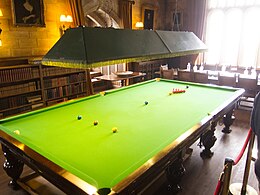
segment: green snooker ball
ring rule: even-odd
[[[146,104],[144,105],[148,105],[148,101],[143,102]]]

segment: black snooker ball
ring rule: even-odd
[[[146,104],[144,105],[148,105],[148,101],[143,102]]]
[[[77,119],[80,120],[82,119],[82,116],[80,115],[78,115]]]
[[[187,89],[190,87],[187,85],[186,88]]]

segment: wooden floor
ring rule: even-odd
[[[232,127],[233,132],[232,130],[231,134],[223,134],[221,131],[223,126],[218,125],[217,128],[216,135],[218,139],[212,149],[214,152],[214,156],[210,159],[205,159],[203,160],[200,156],[201,149],[197,145],[198,141],[192,145],[193,151],[191,157],[186,160],[184,165],[186,169],[186,173],[182,180],[181,185],[184,189],[178,194],[183,195],[213,195],[217,182],[219,176],[222,170],[225,157],[237,158],[236,157],[241,149],[246,137],[249,127],[250,111],[239,110],[235,112],[236,120]],[[7,195],[22,195],[29,194],[22,190],[14,191],[8,187],[7,182],[8,184],[9,179],[4,172],[3,169],[0,169],[0,194]],[[245,163],[245,154],[239,163],[239,164],[234,167],[233,168],[231,183],[241,183],[243,178],[244,169]],[[40,195],[44,194],[48,195],[53,194],[62,194],[61,192],[56,190],[52,187],[50,189],[46,189],[51,185],[44,181],[45,185],[42,186],[38,183],[38,191]],[[254,172],[254,165],[252,161],[248,184],[257,190],[257,181]],[[158,190],[154,192],[154,195],[160,194],[161,195],[168,195],[172,194],[167,189],[167,183],[163,183]],[[4,158],[2,154],[0,156],[0,164],[3,164]],[[29,170],[24,169],[28,174]]]
[[[181,185],[183,189],[179,194],[182,195],[213,195],[216,187],[217,181],[222,171],[225,157],[230,157],[233,159],[235,159],[239,153],[243,145],[247,135],[249,127],[250,113],[252,112],[241,110],[235,112],[236,120],[232,127],[232,132],[229,134],[223,134],[221,131],[223,127],[218,125],[216,133],[217,140],[215,144],[211,150],[215,152],[212,158],[203,160],[200,156],[201,149],[197,146],[198,142],[193,145],[193,153],[191,157],[186,161],[184,165],[186,169],[186,173],[182,180]],[[243,157],[237,165],[233,167],[233,169],[230,183],[242,183],[245,165],[246,152]],[[254,173],[254,163],[252,160],[248,184],[252,187],[257,190],[258,188],[258,183]],[[155,194],[171,195],[171,193],[167,191],[167,184],[164,184]],[[257,151],[254,149],[254,153]],[[256,142],[255,145],[256,148]]]

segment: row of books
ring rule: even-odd
[[[69,83],[73,83],[81,81],[85,81],[86,79],[85,74],[81,72],[81,73],[76,74],[72,74],[68,76],[69,80]]]
[[[160,70],[160,65],[162,64],[139,64],[138,69],[138,71],[142,72],[149,71],[155,71]]]
[[[21,107],[18,109],[11,109],[4,112],[1,112],[0,110],[0,117],[3,117],[1,118],[8,116],[17,114],[30,111],[31,110],[31,106],[30,105],[26,105],[26,106]]]
[[[37,90],[37,87],[35,82],[29,82],[27,83],[21,84],[9,86],[1,87],[0,90],[0,98],[1,98],[14,95],[21,94],[29,92],[33,92],[33,91]]]
[[[81,93],[84,93],[86,90],[86,84],[84,83],[79,83],[74,85],[62,86],[45,90],[45,95],[47,99],[50,99],[64,97]]]
[[[50,79],[45,79],[44,82],[44,87],[47,88],[56,87],[60,86],[69,85],[69,84],[78,82],[85,81],[85,77],[84,73],[80,73],[78,74],[73,74],[66,77],[61,77]]]
[[[55,67],[45,67],[42,69],[43,75],[44,76],[49,76],[58,75],[62,73],[62,74],[71,73],[83,71],[82,69],[67,68]]]
[[[146,73],[146,79],[151,79],[155,77],[155,72],[159,71],[160,69],[161,63],[159,62],[153,61],[155,62],[145,63],[135,63],[134,66],[134,70],[138,72],[141,72]]]
[[[24,105],[28,104],[27,97],[28,96],[25,95],[21,96],[16,96],[5,98],[0,99],[0,110],[6,110],[4,109],[14,108]]]
[[[10,69],[0,70],[0,83],[4,83],[18,81],[30,79],[37,78],[39,78],[39,68],[31,67],[26,67],[22,68],[16,68]]]
[[[0,84],[3,83],[8,83],[18,81],[27,80],[29,79],[40,78],[39,67],[24,67],[22,68],[18,68],[6,69],[0,70]],[[80,73],[75,75],[69,75],[72,77],[72,81],[73,80],[85,79],[85,75],[83,70],[81,69],[76,69],[53,67],[46,67],[42,69],[43,73],[43,76],[52,76],[61,74],[74,73]]]
[[[58,77],[60,78],[56,78],[44,80],[44,88],[56,87],[61,86],[67,85],[69,80],[68,81],[68,77]]]

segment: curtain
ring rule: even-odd
[[[72,18],[73,16],[75,26],[85,25],[85,20],[82,6],[81,1],[82,0],[69,0],[70,5],[72,13]]]
[[[186,30],[193,32],[201,39],[203,38],[203,32],[205,21],[206,5],[207,0],[188,0],[187,10],[189,10],[188,15],[188,26],[187,24],[188,29]]]
[[[135,2],[131,0],[119,0],[119,15],[123,23],[123,27],[127,29],[132,29],[132,6]],[[126,63],[126,70],[132,69],[132,63]]]
[[[189,12],[187,14],[187,30],[192,32],[197,35],[197,37],[203,40],[203,38],[205,23],[206,12],[207,4],[207,0],[187,0],[187,10],[189,10]],[[202,64],[204,56],[203,58],[204,53],[200,54],[189,56],[187,61],[189,61],[193,64]]]
[[[124,28],[131,29],[132,29],[132,6],[134,3],[134,1],[128,0],[120,0],[119,3],[119,15],[123,23]]]

